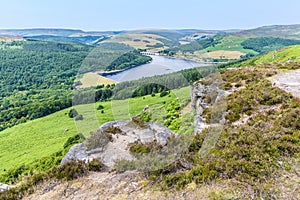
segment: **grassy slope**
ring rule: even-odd
[[[296,61],[296,62],[300,61],[300,45],[294,45],[296,46],[292,46],[284,48],[278,51],[274,51],[267,54],[263,56],[256,61],[256,63],[260,63],[275,62],[279,62]]]
[[[120,119],[128,119],[132,116],[139,114],[146,105],[157,107],[162,107],[164,101],[167,102],[176,98],[185,99],[189,97],[189,87],[173,91],[171,96],[160,97],[157,95],[154,97],[148,96],[119,101],[105,102],[77,106],[76,110],[85,117],[83,121],[75,121],[67,116],[69,109],[63,110],[42,118],[31,121],[27,123],[18,125],[0,132],[0,174],[9,169],[22,164],[29,164],[35,160],[52,154],[62,149],[63,145],[69,137],[74,135],[79,132],[84,134],[85,136],[89,136],[89,133],[94,131],[102,124],[109,121]],[[104,106],[104,114],[95,109],[100,104]]]
[[[256,54],[256,52],[252,50],[244,49],[241,45],[241,43],[245,40],[249,38],[247,37],[235,37],[237,36],[228,35],[222,39],[220,43],[214,46],[209,47],[202,51],[199,51],[199,53],[203,53],[209,51],[225,50],[230,51],[238,51],[246,54],[248,53],[252,53]]]
[[[217,58],[215,59],[220,59],[220,56],[224,56],[226,58],[231,59],[235,59],[240,58],[241,55],[244,55],[250,53],[254,54],[258,54],[258,53],[252,50],[246,49],[244,49],[241,45],[242,42],[249,38],[250,37],[240,37],[231,35],[227,35],[229,36],[224,37],[219,44],[212,46],[202,50],[196,51],[193,53],[189,53],[181,54],[181,52],[177,52],[177,56],[195,60],[204,61],[201,59],[205,58],[209,58],[212,59]]]

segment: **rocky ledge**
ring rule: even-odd
[[[288,72],[282,73],[281,73],[271,78],[271,80],[275,86],[285,91],[290,93],[295,97],[300,98],[300,70],[296,70]]]
[[[6,190],[10,189],[10,186],[5,184],[0,183],[0,192],[2,192]]]
[[[143,144],[154,142],[156,142],[158,145],[165,146],[171,137],[177,137],[176,133],[161,125],[156,123],[148,123],[138,124],[131,120],[124,121],[115,121],[106,123],[101,126],[94,134],[105,134],[109,133],[107,140],[96,137],[98,141],[105,141],[100,144],[95,145],[91,148],[89,143],[93,142],[91,138],[84,142],[80,144],[74,145],[66,155],[61,162],[62,163],[68,162],[72,159],[79,160],[84,160],[89,161],[95,159],[99,160],[111,170],[114,166],[115,162],[119,160],[131,160],[135,159],[129,150],[129,145],[136,142]]]
[[[205,84],[200,81],[195,83],[195,84],[191,86],[191,102],[192,110],[195,111],[195,117],[194,124],[195,128],[194,131],[195,133],[200,132],[204,129],[210,127],[208,126],[212,126],[207,123],[207,118],[206,120],[203,116],[205,108],[210,108],[214,109],[214,112],[221,113],[219,114],[223,116],[220,119],[216,120],[211,120],[215,122],[213,123],[220,124],[224,124],[225,122],[226,105],[225,98],[230,93],[226,91],[221,89],[220,88],[219,84]]]

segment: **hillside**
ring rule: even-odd
[[[100,31],[88,32],[80,30],[64,29],[30,29],[8,30],[0,30],[0,35],[4,34],[12,36],[20,36],[30,40],[79,43],[94,45],[98,45],[104,42],[122,43],[130,46],[134,48],[157,52],[158,51],[164,55],[173,56],[207,62],[226,62],[269,52],[287,46],[299,44],[300,37],[299,36],[300,25],[277,25],[275,26],[266,26],[248,30],[201,30],[193,29],[171,30],[150,30],[128,31]],[[256,48],[257,44],[263,44],[263,46],[257,45],[261,47]],[[283,39],[291,39],[291,41],[286,41]]]
[[[83,120],[74,121],[74,118],[70,118],[68,115],[70,108],[65,109],[42,118],[30,121],[13,127],[0,132],[1,143],[0,148],[0,182],[4,180],[3,174],[11,170],[14,170],[25,165],[32,164],[38,162],[40,159],[50,157],[57,152],[61,151],[68,138],[78,133],[82,133],[85,137],[89,137],[91,132],[95,131],[101,124],[114,120],[129,119],[129,116],[134,116],[138,114],[148,105],[154,109],[163,107],[163,105],[175,99],[176,97],[182,99],[179,101],[185,101],[187,96],[188,98],[189,88],[185,88],[178,90],[174,90],[170,96],[161,97],[157,95],[153,97],[151,95],[129,99],[103,102],[99,102],[92,104],[79,105],[74,107],[83,117]],[[97,110],[98,105],[104,106],[102,110]],[[130,108],[122,107],[126,104]],[[163,117],[163,113],[161,113],[161,118]]]
[[[112,42],[116,42],[126,44],[131,46],[137,49],[152,49],[153,51],[157,51],[161,50],[165,48],[165,45],[163,41],[162,43],[162,40],[172,42],[169,39],[162,36],[157,35],[153,34],[135,33],[125,33],[127,34],[117,35],[119,36],[114,36],[107,41]]]
[[[283,26],[280,25],[276,26],[267,26],[249,30],[223,31],[200,31],[192,33],[191,31],[189,35],[180,37],[177,35],[172,38],[176,38],[177,44],[176,43],[168,48],[160,52],[164,55],[173,56],[183,58],[191,59],[208,62],[226,62],[243,58],[253,57],[258,54],[264,54],[274,50],[277,50],[286,46],[296,45],[300,43],[300,25],[291,25]]]
[[[298,24],[294,25],[281,25],[265,26],[253,29],[248,30],[244,30],[234,34],[236,35],[250,37],[276,37],[292,39],[300,39],[300,25]]]
[[[49,41],[57,42],[70,43],[75,43],[90,44],[94,44],[105,40],[109,38],[108,36],[102,35],[97,36],[93,36],[87,35],[89,36],[74,36],[70,37],[64,36],[43,35],[38,35],[36,36],[25,36],[24,38],[28,40],[32,40]]]
[[[197,41],[194,41],[161,51],[164,53],[171,56],[180,57],[202,61],[211,62],[225,62],[247,58],[255,56],[255,55],[264,54],[274,50],[278,50],[286,46],[296,45],[300,44],[300,40],[288,39],[269,37],[262,37],[244,36],[233,34],[227,35],[217,35]]]
[[[8,34],[0,38],[0,191],[3,183],[11,185],[12,189],[0,193],[0,199],[90,199],[94,198],[107,199],[196,199],[300,199],[300,147],[300,81],[300,25],[268,26],[250,30],[236,31],[209,31],[192,29],[178,30],[162,30],[87,32],[79,30],[57,29],[0,30],[0,34]],[[151,61],[151,57],[140,54],[143,50],[159,52],[161,55],[222,64],[183,70],[165,75],[143,78],[133,81],[117,83],[98,74],[125,70]],[[60,164],[66,154],[80,143],[76,148],[88,155],[84,158],[74,156],[75,160]],[[122,148],[131,159],[120,159],[116,148]],[[155,129],[148,125],[159,123],[160,129]],[[108,121],[112,125],[98,128]],[[108,155],[111,162],[103,162]],[[113,161],[113,155],[119,159]],[[171,131],[171,136],[165,136]]]
[[[76,171],[78,176],[72,177],[66,181],[55,170],[43,176],[45,180],[52,181],[42,183],[39,178],[28,179],[27,185],[22,186],[31,190],[33,185],[38,184],[37,192],[25,198],[29,199],[70,198],[76,199],[89,198],[94,194],[99,198],[118,198],[147,199],[151,198],[174,199],[190,198],[207,199],[267,199],[271,198],[278,199],[298,199],[300,194],[299,179],[299,158],[300,152],[299,121],[298,117],[300,105],[296,97],[272,85],[270,78],[287,70],[300,69],[299,63],[291,63],[265,64],[223,71],[220,76],[224,82],[216,85],[228,94],[226,95],[226,121],[219,130],[215,120],[221,119],[218,110],[222,102],[222,98],[217,98],[212,90],[211,97],[198,95],[198,102],[209,106],[202,110],[202,115],[207,125],[212,125],[195,135],[187,151],[180,155],[172,165],[164,166],[161,170],[144,172],[123,172],[136,166],[134,161],[116,167],[116,172],[106,172],[104,168],[97,168],[98,172],[88,172],[90,168],[86,168],[84,164],[69,164],[73,166],[77,166],[83,171]],[[215,76],[210,76],[195,83],[200,88],[216,87]],[[62,172],[73,169],[66,165],[58,169]],[[10,192],[5,192],[1,194],[5,199]],[[174,144],[178,144],[175,139]],[[145,98],[153,98],[149,96]]]
[[[15,41],[0,44],[0,94],[0,131],[4,129],[29,120],[38,118],[68,107],[71,105],[70,95],[73,87],[74,81],[82,62],[91,50],[91,47],[79,44],[71,44],[37,41]]]
[[[295,45],[297,46],[291,46],[275,51],[269,53],[265,55],[264,55],[257,60],[256,63],[260,63],[275,62],[299,62],[300,60],[300,53],[299,55],[300,49],[300,45]]]
[[[91,85],[92,83],[82,79],[83,83],[80,82],[80,78],[76,80],[76,76],[86,77],[85,72],[103,70],[101,71],[122,70],[152,61],[150,57],[141,55],[139,52],[130,47],[123,44],[111,43],[107,43],[100,45],[96,48],[92,46],[78,43],[67,43],[44,41],[15,41],[11,42],[1,42],[0,47],[1,54],[0,59],[0,131],[18,124],[47,115],[71,106],[72,104],[72,91],[76,86],[85,85]],[[100,85],[103,83],[107,86],[107,83],[113,84],[115,82],[102,78]],[[97,86],[97,82],[92,85]],[[105,95],[107,99],[109,95]]]

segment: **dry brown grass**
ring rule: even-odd
[[[80,81],[83,84],[79,87],[83,88],[87,88],[88,87],[100,85],[104,84],[105,85],[118,83],[116,81],[109,79],[105,77],[99,75],[95,73],[90,72],[85,74],[84,74]]]
[[[221,59],[219,58],[228,59],[239,59],[240,57],[241,56],[246,54],[239,51],[234,51],[222,50],[218,50],[216,51],[208,52],[200,55],[200,57],[204,58],[208,58]]]
[[[23,41],[24,39],[20,37],[10,36],[0,35],[0,43],[1,41],[6,42],[19,41]]]

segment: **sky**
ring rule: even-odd
[[[299,11],[300,5],[300,0],[196,0],[0,0],[1,9],[0,14],[0,29],[25,28],[66,28],[79,29],[89,31],[93,30],[97,31],[106,30],[130,30],[150,28],[181,29],[186,28],[219,30],[230,29],[249,29],[265,25],[286,24],[300,24],[300,15]]]

